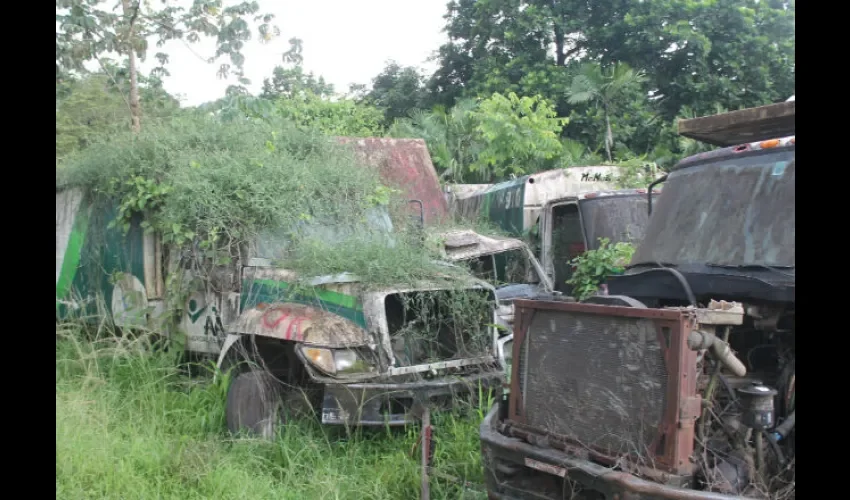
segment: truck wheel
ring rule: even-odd
[[[273,375],[265,371],[251,370],[242,373],[236,374],[232,380],[227,393],[226,404],[226,423],[230,432],[235,433],[245,430],[264,439],[273,440],[278,430],[285,422],[285,417],[283,405],[283,386]]]

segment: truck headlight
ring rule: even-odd
[[[306,360],[321,371],[330,375],[349,374],[357,374],[370,373],[375,371],[374,365],[368,362],[356,351],[352,349],[334,349],[311,347],[301,347],[300,349]]]

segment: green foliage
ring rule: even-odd
[[[559,136],[567,120],[559,117],[551,104],[538,96],[521,97],[511,93],[506,96],[498,93],[480,101],[469,99],[460,101],[450,110],[437,106],[431,113],[415,109],[409,118],[395,121],[388,134],[394,137],[417,137],[425,140],[433,160],[443,179],[459,182],[494,182],[511,174],[522,175],[553,167],[564,152]]]
[[[573,79],[568,94],[567,103],[572,104],[578,104],[590,102],[596,102],[601,106],[606,130],[604,143],[608,161],[613,161],[612,152],[614,145],[614,137],[610,119],[612,114],[616,114],[618,101],[628,92],[645,81],[645,77],[642,72],[634,70],[624,63],[617,63],[609,68],[604,68],[600,65],[595,63],[586,63],[581,66],[579,72]]]
[[[303,129],[314,129],[331,136],[347,136],[362,137],[379,136],[383,134],[383,116],[380,110],[372,106],[357,103],[350,99],[341,98],[332,101],[307,91],[303,96],[297,96],[289,98],[281,98],[276,101],[274,111],[277,115]]]
[[[520,97],[511,92],[506,96],[496,93],[480,103],[477,110],[473,112],[473,117],[478,123],[477,129],[481,141],[484,145],[478,154],[477,161],[468,167],[473,172],[480,171],[490,173],[485,177],[502,177],[508,174],[522,175],[541,170],[547,161],[557,157],[562,153],[562,146],[559,139],[562,129],[568,120],[564,118],[558,118],[555,109],[546,101],[539,96],[529,97]]]
[[[226,121],[251,119],[270,121],[285,121],[302,130],[333,136],[346,136],[365,137],[382,135],[384,118],[382,111],[367,102],[362,102],[336,95],[332,85],[325,82],[324,77],[304,72],[299,60],[290,67],[278,66],[274,69],[272,78],[265,80],[261,97],[255,97],[240,89],[231,89],[225,97],[216,102],[200,107],[199,111],[217,114]]]
[[[359,165],[352,151],[317,132],[299,129],[279,119],[223,122],[213,117],[192,115],[147,127],[136,136],[126,133],[115,135],[91,146],[70,158],[57,177],[58,185],[78,186],[96,195],[118,201],[121,208],[120,224],[126,224],[134,213],[144,213],[147,229],[161,233],[165,240],[196,254],[197,258],[216,266],[228,262],[243,244],[254,244],[261,235],[271,232],[278,241],[282,265],[306,277],[348,271],[373,284],[400,283],[446,273],[431,262],[431,255],[417,244],[414,232],[407,229],[407,217],[394,216],[405,203],[382,185],[377,170]],[[387,232],[367,221],[375,204],[384,206],[396,224],[393,246],[377,236]]]
[[[395,120],[407,117],[415,110],[421,108],[427,97],[424,85],[424,78],[415,67],[403,67],[393,61],[389,61],[383,71],[372,80],[371,90],[363,96],[363,101],[374,105],[381,109],[384,113],[386,125],[391,125]]]
[[[617,162],[616,166],[620,168],[619,173],[615,180],[615,184],[618,189],[645,188],[654,180],[658,170],[657,164],[647,161],[645,157],[633,157],[625,160]]]
[[[567,283],[573,287],[572,295],[578,300],[583,300],[595,294],[600,284],[610,275],[622,273],[635,251],[635,247],[629,243],[621,242],[611,245],[609,238],[600,238],[600,244],[598,248],[586,252],[568,263],[575,268]]]
[[[273,100],[283,97],[290,98],[303,97],[308,93],[318,97],[325,98],[332,97],[334,93],[333,85],[326,82],[322,76],[316,76],[311,72],[305,73],[300,64],[292,67],[276,66],[273,70],[272,78],[264,80],[261,97]]]
[[[795,57],[795,2],[736,0],[697,2],[690,0],[660,0],[637,2],[589,2],[576,0],[538,0],[494,1],[454,0],[449,2],[445,28],[449,41],[438,50],[439,66],[427,84],[432,102],[449,107],[460,98],[512,93],[529,96],[538,95],[554,104],[560,116],[568,116],[571,120],[563,135],[595,149],[610,150],[609,161],[635,155],[649,154],[651,159],[669,165],[686,154],[671,131],[672,122],[687,106],[701,115],[713,114],[717,102],[733,110],[781,101],[794,93]],[[614,111],[608,113],[609,128],[603,106],[596,109],[594,96],[602,86],[583,76],[587,70],[609,76],[596,82],[602,84],[613,81],[612,69],[622,65],[644,71],[645,80],[628,78],[633,84],[621,86]]]
[[[67,80],[57,87],[56,131],[56,158],[57,166],[71,153],[85,147],[99,136],[126,130],[130,122],[126,98],[129,89],[126,68],[106,65],[108,73],[96,73],[87,75],[79,79]],[[146,103],[145,115],[153,120],[172,115],[178,111],[179,102],[162,89],[160,82],[154,78],[141,78],[141,99]]]

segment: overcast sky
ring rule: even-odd
[[[426,62],[446,39],[442,31],[447,0],[258,0],[262,13],[274,13],[281,32],[281,37],[266,46],[252,39],[244,48],[246,76],[252,80],[251,91],[258,91],[264,78],[270,76],[275,65],[281,64],[282,55],[289,47],[287,40],[296,36],[303,40],[304,69],[325,77],[339,93],[347,91],[350,83],[369,83],[383,68],[387,60],[394,59],[400,64],[414,66],[433,71],[435,64]],[[187,46],[181,42],[172,42],[163,49],[152,49],[151,55],[160,50],[169,53],[170,61],[167,68],[172,75],[164,80],[165,89],[173,94],[182,96],[184,105],[195,105],[222,97],[227,86],[238,83],[233,79],[223,81],[216,77],[217,63],[209,64],[201,59],[214,53],[214,43],[207,41]],[[149,59],[141,68],[148,72],[156,63]]]

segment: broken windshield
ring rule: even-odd
[[[632,264],[664,262],[676,265],[687,263],[733,267],[750,266],[795,267],[795,149],[785,149],[729,158],[679,169],[672,172],[665,184],[663,195],[658,197],[643,244],[639,246],[632,260]]]
[[[469,267],[473,275],[480,279],[487,281],[494,286],[498,287],[513,284],[535,284],[540,283],[540,278],[524,249],[515,249],[504,252],[475,257],[465,261]]]
[[[582,222],[585,229],[588,246],[592,249],[598,248],[600,238],[608,238],[612,244],[620,242],[628,242],[636,245],[642,239],[648,222],[647,196],[635,194],[622,196],[610,196],[581,200],[580,202]],[[658,196],[654,194],[653,201]]]

